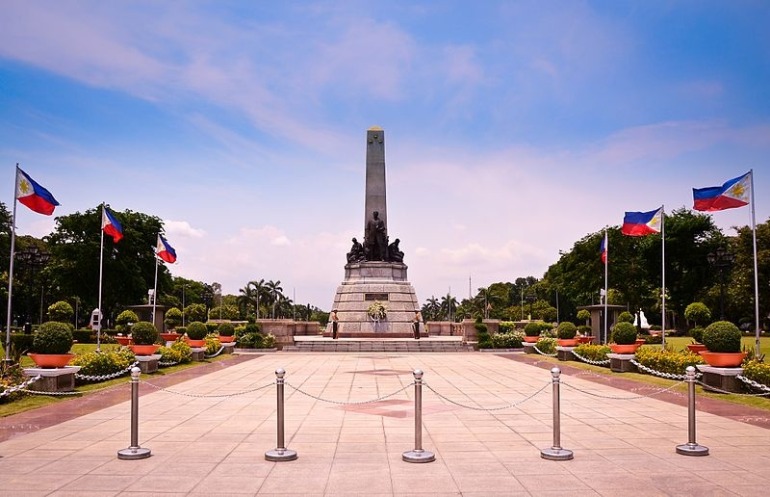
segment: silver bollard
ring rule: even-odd
[[[119,459],[129,460],[140,459],[150,457],[151,453],[150,449],[140,447],[138,441],[138,415],[139,417],[138,400],[139,396],[138,388],[141,371],[139,367],[133,367],[131,370],[131,439],[130,446],[125,449],[119,450],[117,454]]]
[[[707,447],[699,445],[696,441],[695,398],[695,389],[696,375],[694,366],[687,366],[686,373],[688,385],[688,443],[676,446],[676,452],[681,455],[698,456],[706,456],[710,453]]]
[[[296,460],[298,456],[296,451],[285,448],[284,433],[284,382],[285,370],[280,368],[275,371],[276,376],[277,398],[277,448],[265,452],[265,460],[276,462]]]
[[[541,450],[541,457],[545,459],[560,461],[573,459],[573,451],[562,448],[560,444],[560,370],[557,366],[550,370],[552,375],[553,395],[553,447]]]
[[[413,372],[415,380],[415,448],[402,454],[402,461],[416,463],[425,463],[435,461],[435,456],[433,452],[422,450],[422,382],[423,372],[418,369]]]

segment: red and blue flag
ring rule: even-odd
[[[740,176],[729,180],[721,186],[715,187],[709,187],[697,189],[693,188],[694,205],[694,209],[700,211],[718,211],[745,206],[750,203],[752,177],[750,172]]]
[[[118,242],[122,239],[123,235],[122,227],[118,220],[114,216],[106,207],[103,207],[102,228],[104,232],[112,237],[114,244]]]
[[[663,212],[662,207],[653,211],[645,212],[625,212],[625,214],[621,231],[624,235],[635,236],[644,236],[661,232],[661,227]]]
[[[36,182],[17,166],[16,175],[16,197],[18,201],[35,212],[46,215],[52,215],[56,206],[60,205],[49,191]]]
[[[608,260],[608,239],[606,231],[603,239],[602,239],[600,247],[600,255],[602,263],[607,264]]]
[[[170,264],[175,262],[177,258],[176,252],[161,235],[158,235],[158,240],[156,252],[157,256],[164,261]]]

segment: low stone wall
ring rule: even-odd
[[[280,348],[294,344],[293,336],[298,335],[306,336],[309,335],[317,335],[321,327],[320,323],[316,321],[296,321],[289,319],[261,319],[256,321],[264,334],[270,333],[276,337],[276,346]]]

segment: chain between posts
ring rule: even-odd
[[[670,391],[684,383],[684,380],[674,384],[669,387],[660,389],[649,394],[626,397],[613,396],[600,394],[581,389],[562,381],[561,385],[565,386],[573,390],[584,393],[584,394],[598,398],[613,400],[636,400],[656,396]]]
[[[120,371],[114,373],[102,375],[88,375],[77,373],[75,373],[75,378],[78,379],[88,381],[103,381],[113,379],[122,376],[126,373],[130,373],[133,367],[138,366],[138,360],[133,363],[126,368]]]
[[[597,361],[586,358],[582,356],[573,350],[572,349],[572,354],[576,357],[581,361],[590,364],[600,366],[604,366],[610,364],[611,361],[609,359]]]
[[[189,397],[198,398],[225,398],[248,394],[274,386],[274,383],[269,383],[265,385],[251,389],[227,394],[195,394],[176,391],[164,388],[145,381],[140,381],[144,384],[154,389],[172,394]]]
[[[359,405],[377,402],[386,399],[404,391],[415,384],[414,382],[410,383],[399,389],[389,394],[384,395],[374,399],[362,401],[350,402],[337,401],[323,398],[309,393],[284,381],[284,384],[297,392],[314,399],[322,402],[339,405]]]
[[[423,385],[440,398],[456,406],[468,409],[480,411],[494,411],[503,410],[516,407],[531,399],[543,391],[551,384],[550,382],[546,383],[539,389],[525,398],[507,405],[498,407],[488,408],[466,405],[452,400],[438,392],[427,383],[423,382]]]

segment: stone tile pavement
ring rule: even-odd
[[[675,446],[687,442],[687,407],[642,394],[591,380],[583,376],[562,376],[561,446],[574,452],[573,461],[551,461],[540,458],[540,450],[553,445],[551,372],[498,354],[466,353],[373,354],[293,353],[261,355],[160,389],[160,379],[141,379],[139,445],[152,451],[150,459],[119,460],[116,453],[130,443],[129,387],[119,387],[126,400],[24,435],[0,442],[0,496],[72,496],[83,497],[130,496],[400,496],[468,497],[523,496],[701,496],[766,495],[770,487],[770,430],[699,410],[696,441],[710,449],[709,457],[689,457],[675,454]],[[276,406],[275,369],[286,369],[286,446],[300,455],[295,462],[267,462],[263,454],[276,446]],[[415,447],[413,369],[424,370],[422,447],[436,454],[436,462],[417,464],[402,462],[402,453]]]

